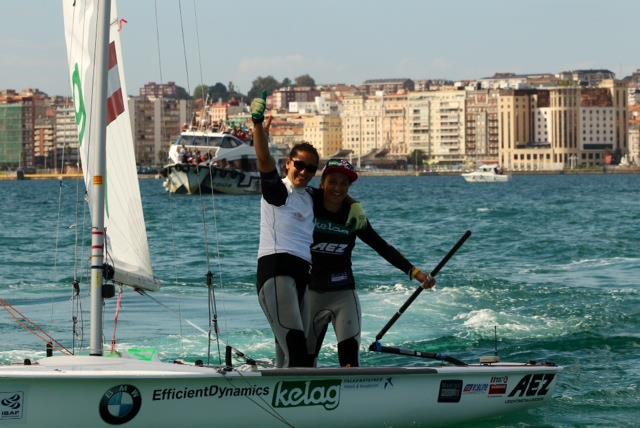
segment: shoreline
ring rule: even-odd
[[[515,176],[538,175],[589,175],[632,174],[640,174],[640,167],[606,168],[579,169],[556,171],[516,171],[508,172],[509,175]],[[376,177],[437,176],[458,176],[462,174],[462,171],[448,172],[444,171],[434,172],[423,172],[386,170],[378,171],[358,171],[359,176],[364,177]],[[16,173],[4,174],[0,173],[0,181],[17,181],[30,180],[34,181],[69,180],[75,180],[82,179],[83,175],[80,173],[62,174],[48,173],[25,174],[23,179],[18,180]],[[163,179],[155,174],[138,174],[138,180]]]

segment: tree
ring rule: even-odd
[[[407,157],[407,162],[408,164],[416,166],[418,168],[422,167],[424,162],[427,158],[427,156],[424,152],[423,150],[417,149],[411,152]]]
[[[249,99],[259,98],[264,90],[269,94],[270,94],[280,87],[280,83],[272,76],[270,75],[265,77],[258,76],[252,83],[252,87],[247,95]]]
[[[193,92],[193,98],[198,99],[205,98],[206,96],[209,92],[209,86],[202,84],[196,87]]]
[[[218,102],[218,100],[222,100],[224,102],[228,101],[229,97],[229,93],[226,86],[218,81],[216,84],[210,87],[208,92],[210,97],[213,102]]]
[[[294,83],[287,77],[285,77],[282,82],[281,85],[281,87],[290,87],[294,85]]]
[[[191,97],[184,87],[178,86],[176,86],[178,94],[177,95],[178,99],[191,99]]]
[[[316,86],[315,81],[309,74],[305,74],[295,78],[295,85],[298,87],[314,87]]]

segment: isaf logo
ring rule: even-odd
[[[133,419],[137,414],[141,407],[141,395],[138,389],[132,385],[123,384],[111,388],[105,392],[99,404],[99,412],[102,419],[106,422],[113,425],[118,425],[123,424]]]
[[[18,391],[14,392],[0,392],[0,420],[13,419],[21,419],[23,414],[23,393]]]

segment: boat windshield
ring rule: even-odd
[[[208,136],[186,135],[181,135],[178,139],[175,144],[189,146],[210,147],[233,148],[242,144],[242,142],[230,136]]]

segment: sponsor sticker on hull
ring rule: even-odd
[[[505,403],[510,404],[537,401],[542,401],[548,393],[551,384],[555,377],[555,373],[549,373],[545,374],[541,373],[535,374],[528,374],[522,377],[515,386],[509,393]]]
[[[142,401],[141,395],[139,391],[134,385],[122,384],[109,389],[104,393],[99,405],[99,413],[102,419],[107,423],[113,425],[119,425],[131,421],[138,413],[141,407]]]
[[[496,376],[492,377],[491,376],[488,393],[488,396],[501,396],[507,394],[508,380],[508,376]]]
[[[463,380],[442,380],[440,384],[438,399],[438,403],[456,403],[460,401],[462,391],[463,387]]]
[[[11,420],[22,419],[24,410],[24,395],[22,391],[13,391],[9,392],[0,392],[0,420]]]
[[[342,383],[341,379],[330,380],[286,381],[281,381],[276,384],[273,396],[272,405],[276,408],[284,408],[306,406],[321,406],[328,410],[332,410],[338,407],[340,403],[340,395]]]

